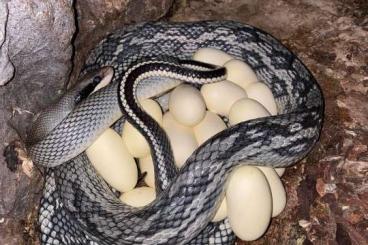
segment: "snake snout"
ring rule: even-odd
[[[113,68],[109,67],[104,67],[88,73],[79,79],[75,85],[71,88],[55,103],[47,108],[46,110],[42,111],[32,126],[29,136],[27,139],[27,145],[33,145],[42,140],[69,115],[80,102],[96,91],[109,84],[111,81],[114,73]]]
[[[91,94],[95,92],[104,87],[110,83],[113,77],[114,73],[114,71],[112,67],[103,67],[99,69],[89,73],[82,77],[77,83],[75,88],[73,88],[75,96],[75,104],[77,104]]]

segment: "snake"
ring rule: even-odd
[[[110,84],[87,96],[77,100],[69,98],[81,97],[81,91],[92,90],[90,86],[82,85],[67,95],[63,103],[58,103],[41,115],[27,143],[28,153],[34,162],[45,167],[45,182],[39,210],[40,238],[42,244],[234,244],[235,238],[228,220],[210,222],[223,197],[227,179],[233,170],[242,165],[278,167],[289,167],[304,158],[318,141],[323,122],[324,102],[321,88],[311,73],[296,56],[271,35],[253,26],[233,21],[202,21],[181,23],[161,22],[146,22],[125,27],[110,34],[98,44],[86,60],[82,75],[93,73],[92,77],[86,79],[87,83],[96,85],[103,77],[98,71],[110,67],[113,71]],[[175,62],[169,59],[162,61],[162,57],[174,57],[179,60],[190,60],[194,52],[201,48],[216,48],[248,64],[255,72],[257,76],[273,93],[278,111],[278,115],[242,122],[230,127],[213,136],[196,149],[181,169],[168,174],[165,181],[159,181],[157,198],[150,204],[140,208],[132,207],[121,202],[112,189],[95,171],[84,151],[109,127],[119,130],[126,121],[139,122],[130,108],[144,116],[143,111],[129,101],[137,101],[143,98],[162,98],[165,92],[179,85],[184,81],[159,77],[135,77],[132,87],[125,87],[128,74],[141,74],[154,73],[161,67],[172,67]],[[154,127],[144,119],[140,124],[148,125],[148,132],[157,134],[165,142],[156,142],[161,150],[166,151],[169,147],[163,132],[158,127]],[[65,101],[73,103],[72,111],[66,109]],[[154,57],[150,62],[144,57]],[[216,77],[211,69],[208,73]],[[174,78],[178,70],[173,71]],[[155,175],[160,178],[155,168]]]

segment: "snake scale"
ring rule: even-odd
[[[86,62],[83,75],[107,65],[115,69],[111,84],[99,90],[80,102],[72,112],[47,134],[28,148],[31,157],[35,163],[49,167],[46,171],[46,180],[39,215],[42,244],[234,244],[235,237],[230,228],[228,220],[215,223],[209,223],[222,198],[227,177],[238,164],[287,167],[306,156],[318,139],[322,125],[324,105],[321,90],[311,74],[297,57],[270,35],[254,27],[231,21],[204,21],[188,23],[143,23],[127,27],[108,36],[94,49]],[[246,62],[253,68],[257,75],[271,90],[275,98],[279,115],[243,122],[227,129],[208,140],[191,155],[184,166],[151,204],[142,208],[136,208],[125,205],[119,201],[109,187],[96,173],[83,151],[107,128],[121,126],[125,117],[120,111],[117,91],[119,84],[127,70],[135,63],[146,56],[155,57],[164,55],[181,59],[190,59],[194,52],[203,47],[213,47],[224,51],[233,56]],[[137,88],[137,96],[142,98],[155,96],[164,87],[169,88],[178,85],[177,81],[161,79],[146,79]]]

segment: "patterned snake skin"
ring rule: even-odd
[[[311,149],[318,139],[322,124],[324,104],[321,91],[313,76],[295,56],[270,35],[251,26],[229,21],[210,21],[190,23],[145,23],[129,27],[110,35],[98,45],[87,60],[84,73],[106,66],[111,66],[115,71],[112,84],[93,94],[79,104],[76,109],[43,139],[29,147],[30,156],[38,164],[48,166],[45,186],[39,214],[39,220],[41,227],[41,242],[45,244],[234,244],[235,237],[230,229],[228,220],[211,224],[210,221],[223,196],[225,182],[232,169],[240,164],[280,167],[288,167],[304,157]],[[246,62],[253,68],[257,75],[272,91],[276,100],[279,115],[243,122],[227,129],[207,141],[195,151],[175,178],[153,203],[143,208],[135,208],[125,205],[119,201],[109,187],[96,173],[83,152],[103,131],[122,116],[118,105],[117,90],[119,82],[130,65],[142,57],[149,56],[167,55],[189,60],[195,51],[203,47],[214,47]],[[155,87],[160,87],[166,81],[158,79],[145,82],[138,90],[145,98],[156,94]],[[121,119],[117,124],[121,124],[125,120]]]

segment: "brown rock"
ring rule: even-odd
[[[71,81],[75,81],[90,50],[97,45],[98,42],[109,33],[116,29],[120,28],[125,25],[145,21],[156,20],[164,16],[171,7],[173,0],[106,0],[86,0],[81,1],[76,1],[78,28],[78,34],[75,40],[75,48],[74,68]]]

